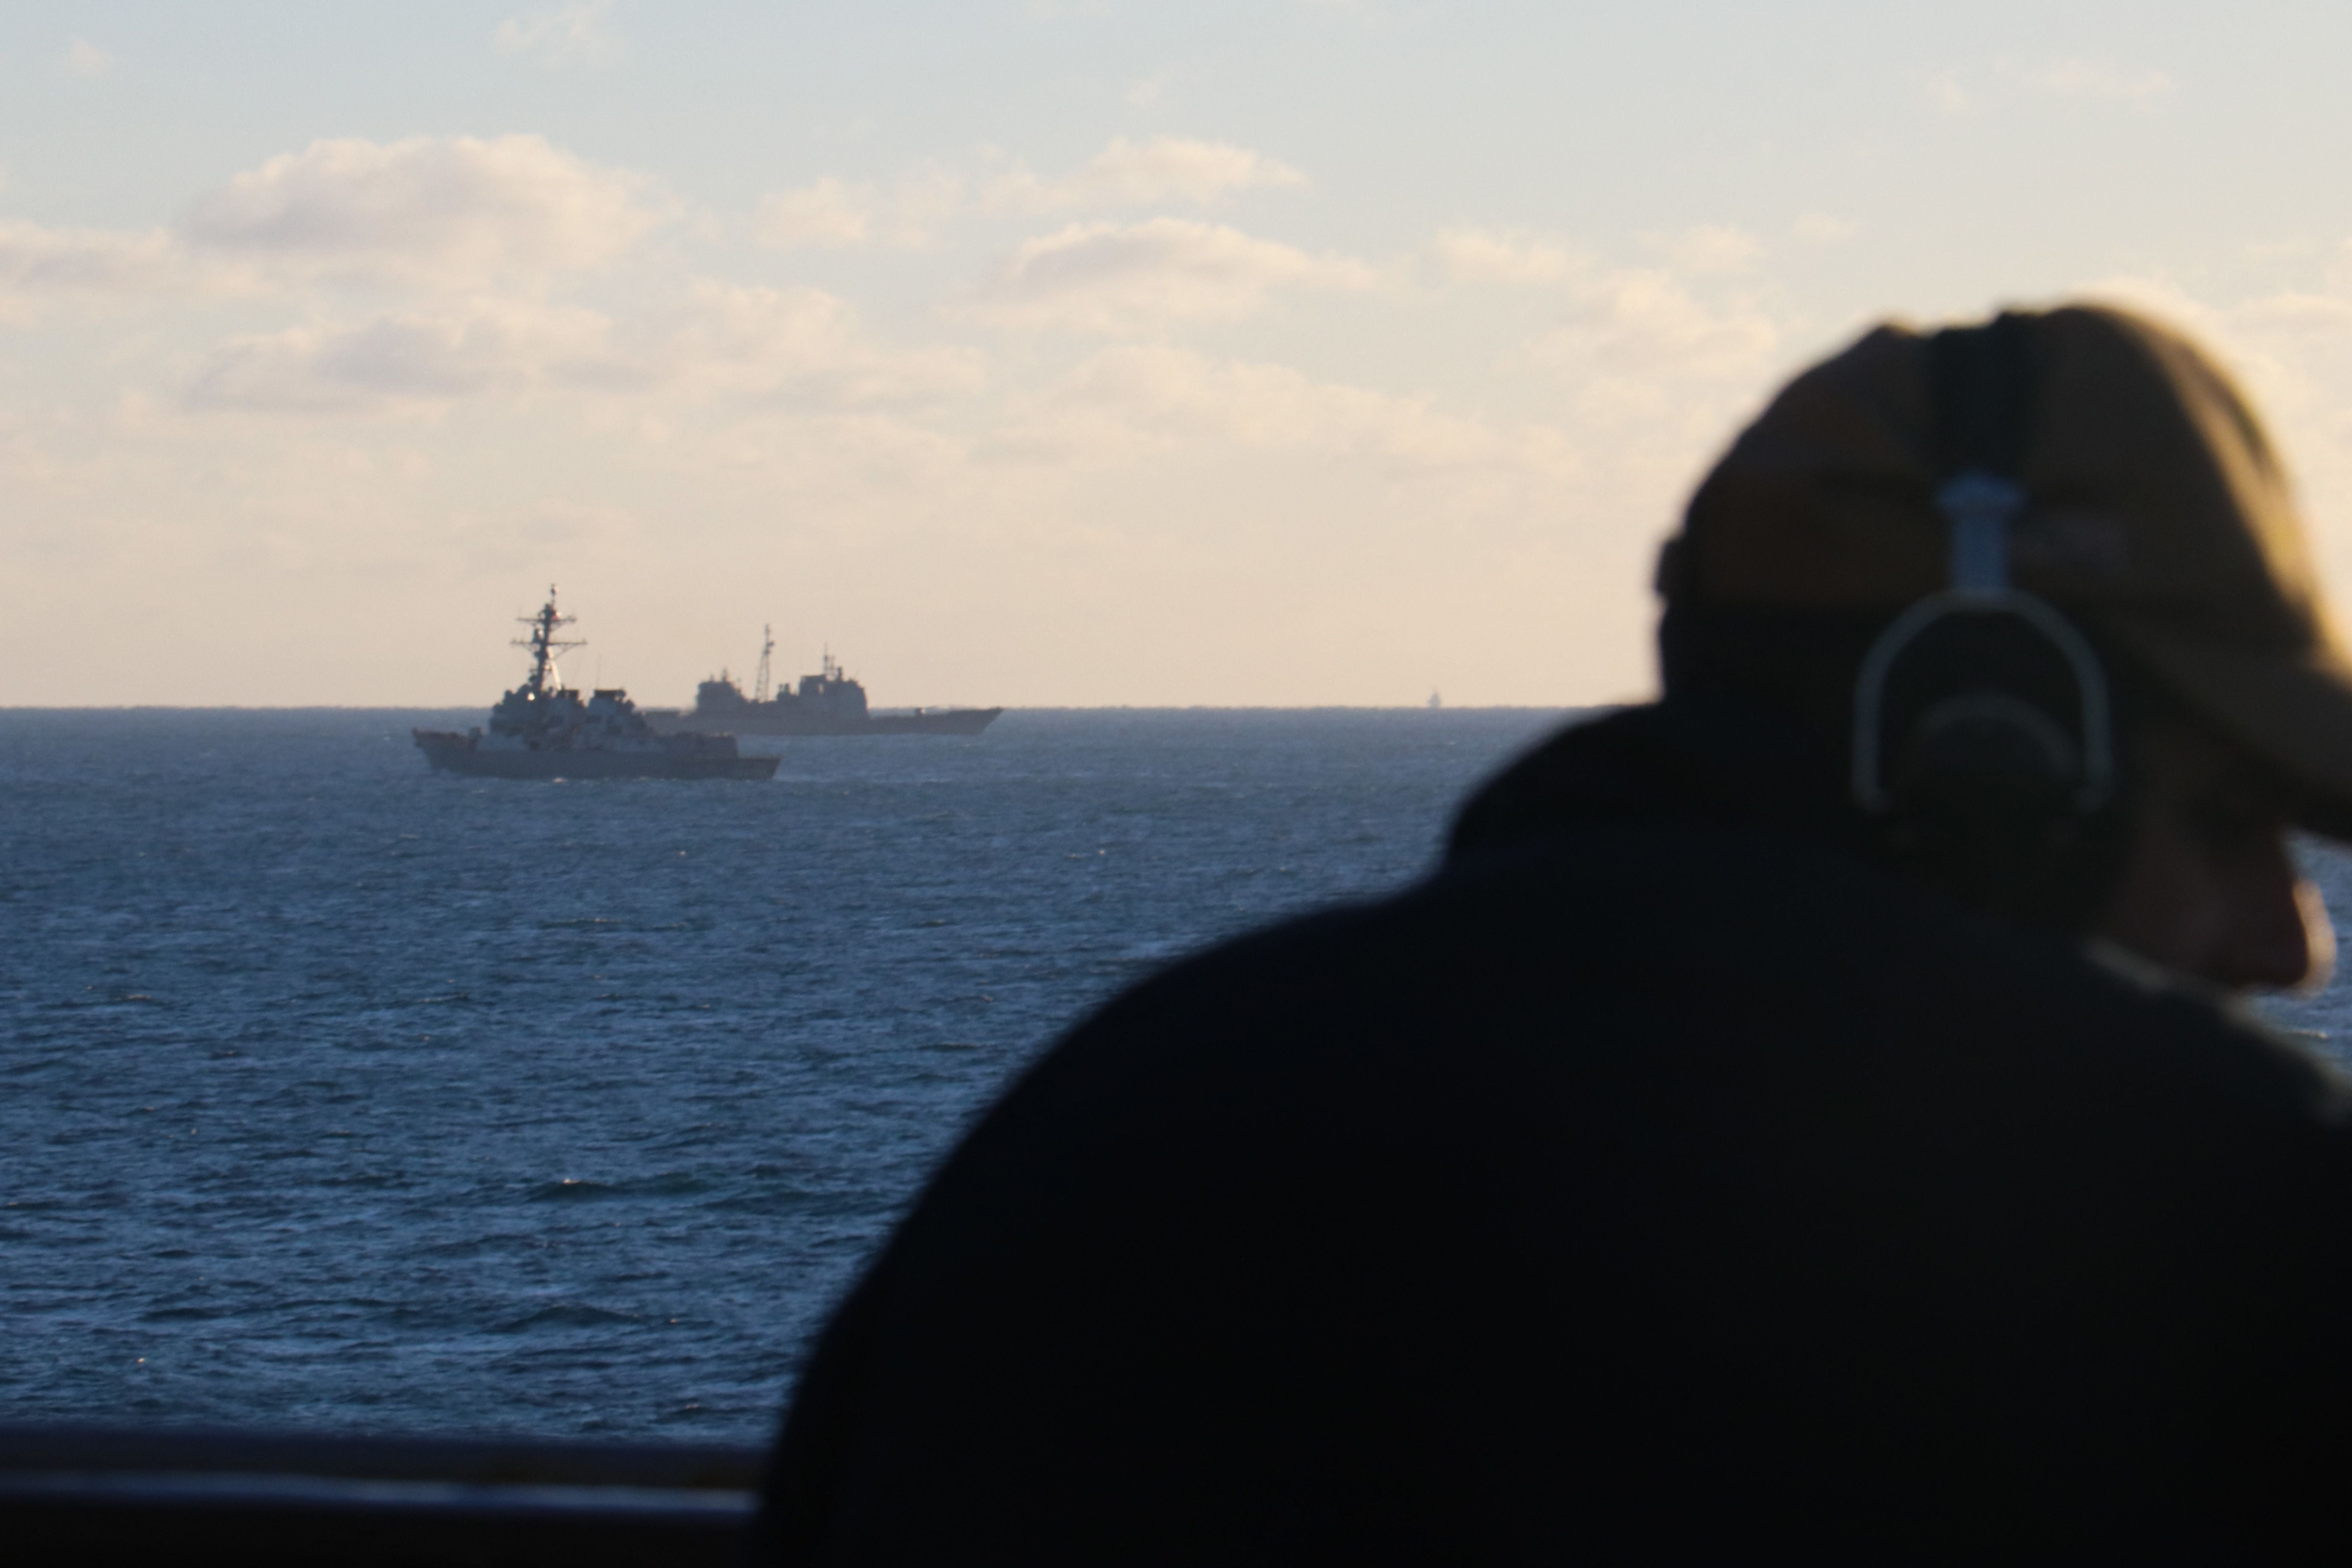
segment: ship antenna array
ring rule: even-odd
[[[774,647],[771,626],[763,625],[763,645],[756,671],[754,700],[764,703],[769,700],[772,672],[772,658]]]
[[[515,640],[513,646],[531,650],[532,667],[525,689],[538,696],[562,688],[562,680],[554,663],[563,651],[586,645],[584,639],[561,639],[555,635],[562,627],[572,624],[577,618],[558,613],[556,585],[551,584],[547,602],[535,616],[518,618],[530,632],[526,638]]]

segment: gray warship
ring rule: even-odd
[[[621,689],[595,689],[586,700],[563,685],[555,663],[562,651],[585,645],[556,635],[574,619],[558,612],[555,588],[551,585],[548,601],[536,616],[522,619],[530,635],[514,645],[530,649],[532,665],[524,684],[505,693],[490,712],[487,731],[478,726],[465,732],[412,730],[413,738],[433,769],[471,775],[530,779],[677,778],[764,779],[773,775],[779,758],[740,754],[732,733],[662,734],[654,730]]]
[[[645,717],[660,731],[683,734],[728,732],[763,736],[816,736],[891,734],[977,735],[1003,712],[1002,708],[871,711],[863,684],[846,675],[827,650],[819,673],[802,677],[795,691],[788,682],[770,692],[772,644],[772,628],[763,627],[763,644],[751,696],[724,671],[698,684],[695,706],[689,710],[647,710]]]

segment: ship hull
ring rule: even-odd
[[[719,752],[581,749],[555,750],[484,749],[470,735],[420,731],[413,732],[417,745],[433,769],[472,776],[533,780],[640,779],[768,779],[774,774],[779,758]]]
[[[978,735],[1003,712],[1002,708],[968,709],[847,716],[759,710],[749,704],[745,709],[719,715],[648,711],[646,716],[659,733],[729,733],[756,736],[839,736],[894,734]]]

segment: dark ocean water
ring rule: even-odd
[[[767,1434],[810,1334],[933,1163],[995,1089],[1089,1005],[1175,954],[1274,916],[1396,887],[1427,866],[1457,798],[1559,717],[1526,711],[1014,712],[981,738],[792,741],[771,784],[509,784],[428,774],[406,730],[474,716],[383,712],[16,712],[0,716],[0,1417],[759,1440]],[[2333,1052],[2346,990],[2273,1010]],[[2313,852],[2334,908],[2352,910],[2352,860]]]
[[[382,1430],[761,1439],[822,1315],[971,1114],[1087,1006],[1173,955],[1276,915],[1396,887],[1429,864],[1454,802],[1559,716],[1526,711],[1013,712],[982,737],[793,740],[771,784],[523,784],[428,774],[406,731],[479,715],[330,710],[0,712],[0,1418],[222,1423]]]

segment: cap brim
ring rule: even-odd
[[[2332,837],[2352,840],[2352,667],[2331,649],[2258,653],[2113,621],[2105,628],[2204,718],[2279,771],[2303,793],[2296,816],[2301,826]]]

